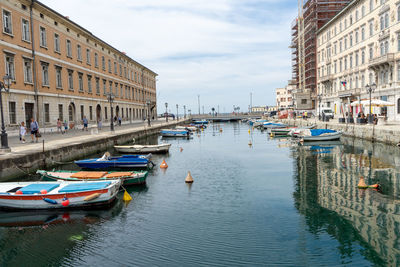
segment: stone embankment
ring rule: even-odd
[[[282,119],[280,121],[289,125],[298,127],[311,125],[316,124],[318,129],[319,128],[338,130],[342,131],[344,136],[354,137],[366,140],[373,142],[380,142],[391,145],[397,145],[400,141],[400,125],[393,124],[379,125],[357,124],[338,123],[336,118],[334,121],[326,122],[319,121],[315,119]]]
[[[0,180],[3,181],[31,173],[41,168],[47,168],[58,165],[63,162],[69,162],[87,155],[100,152],[111,148],[115,145],[123,144],[128,142],[135,138],[137,139],[159,133],[160,129],[168,127],[172,127],[178,124],[187,122],[187,120],[181,120],[177,121],[171,121],[167,123],[158,123],[150,127],[146,126],[134,126],[131,128],[120,130],[103,132],[96,134],[91,134],[84,136],[79,136],[59,139],[46,142],[30,144],[23,144],[11,148],[13,152],[0,155]]]

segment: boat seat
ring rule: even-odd
[[[71,178],[86,179],[97,179],[102,178],[105,174],[106,176],[107,172],[99,172],[85,171],[82,171],[75,173],[70,176]]]
[[[7,193],[14,193],[23,187],[16,187],[12,189],[7,191]]]
[[[69,193],[73,192],[86,191],[103,189],[107,187],[112,183],[110,182],[105,182],[98,182],[82,183],[78,183],[74,182],[73,184],[70,184],[62,188],[57,192],[61,193]]]
[[[130,176],[134,173],[130,172],[115,172],[111,173],[107,175],[106,174],[106,178],[116,178],[121,177]]]
[[[24,194],[31,194],[40,193],[42,189],[43,190],[46,190],[48,193],[59,186],[59,184],[47,184],[39,183],[37,184],[31,184],[21,188],[22,189],[18,189]]]

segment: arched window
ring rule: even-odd
[[[400,97],[397,101],[397,113],[400,114]]]
[[[361,88],[364,88],[365,84],[365,79],[364,75],[362,75],[361,80]]]
[[[364,64],[365,62],[365,53],[366,52],[362,51],[361,62],[361,64]]]
[[[385,54],[385,47],[383,41],[380,45],[380,52],[381,56]]]
[[[373,75],[371,72],[369,75],[369,84],[371,85],[373,82]]]
[[[362,28],[361,31],[361,40],[363,41],[365,38],[365,28]]]
[[[373,49],[371,46],[369,49],[369,59],[372,59],[373,57]]]
[[[380,30],[383,30],[384,28],[384,16],[381,16],[380,19]]]

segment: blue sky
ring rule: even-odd
[[[221,112],[232,112],[233,105],[240,106],[242,111],[247,111],[250,100],[250,91],[253,96],[253,105],[271,105],[275,103],[274,90],[278,87],[283,87],[291,76],[290,35],[290,25],[297,12],[297,1],[293,0],[115,0],[111,1],[101,0],[73,0],[65,1],[43,0],[42,2],[84,27],[100,38],[106,41],[159,74],[157,84],[157,99],[160,112],[165,110],[164,103],[168,102],[170,107],[186,105],[194,113],[198,111],[197,95],[200,95],[200,100],[205,112],[209,112],[211,108],[219,106]]]

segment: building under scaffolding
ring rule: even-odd
[[[292,50],[292,79],[297,81],[297,89],[294,93],[294,104],[297,110],[310,110],[315,108],[317,94],[316,89],[317,85],[316,81],[317,75],[317,64],[316,47],[317,43],[316,34],[318,30],[348,4],[352,0],[307,0],[303,4],[303,0],[299,0],[299,16],[292,22],[291,29],[292,41],[290,47]]]

